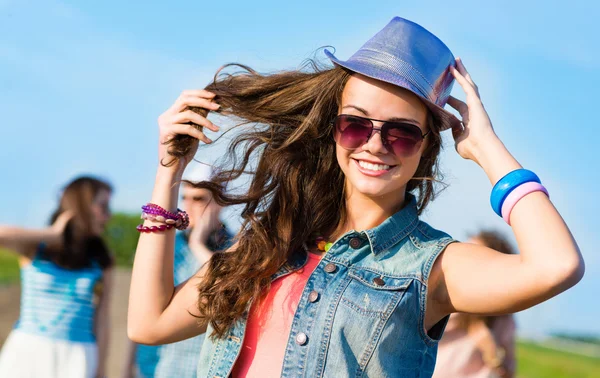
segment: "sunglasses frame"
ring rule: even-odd
[[[420,135],[422,139],[416,143],[422,143],[425,138],[432,130],[428,130],[424,135],[421,130],[417,125],[410,123],[406,122],[390,121],[381,120],[370,118],[349,114],[338,114],[331,122],[331,124],[337,132],[341,135],[344,131],[337,127],[336,122],[340,117],[350,117],[357,118],[363,120],[369,121],[371,125],[371,129],[363,144],[368,142],[373,135],[373,131],[375,130],[379,131],[382,137],[381,139],[383,144],[388,150],[388,151],[393,152],[393,148],[387,140],[387,138],[383,138],[382,130],[386,124],[396,124],[408,126],[413,127],[418,130]],[[372,121],[378,122],[382,122],[384,124],[380,127],[375,127]]]

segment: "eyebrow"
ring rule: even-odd
[[[421,125],[419,124],[421,123],[414,119],[409,118],[397,117],[392,117],[385,120],[381,120],[379,121],[396,122],[406,122],[413,123],[416,125]],[[360,107],[355,105],[346,105],[341,108],[343,109],[348,108],[352,108],[362,113],[366,116],[368,117],[369,116],[369,112],[363,108]]]

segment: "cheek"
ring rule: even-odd
[[[349,151],[343,148],[336,144],[336,157],[338,164],[344,173],[347,174],[347,170],[350,162],[350,156],[349,158],[350,153]]]
[[[92,209],[92,214],[94,218],[95,221],[100,221],[104,218],[102,210],[98,207],[97,206],[93,206]]]
[[[407,182],[414,177],[417,171],[418,167],[420,163],[420,155],[416,155],[416,156],[403,159],[401,163],[400,168],[398,175],[402,182]]]

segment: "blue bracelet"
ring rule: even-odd
[[[524,169],[518,169],[509,173],[499,180],[494,186],[491,193],[490,200],[491,206],[495,213],[502,217],[501,212],[502,206],[507,196],[517,187],[528,182],[534,182],[541,183],[539,177],[531,171]]]

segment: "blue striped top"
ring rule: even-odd
[[[96,264],[88,268],[73,270],[63,268],[48,260],[42,259],[43,253],[41,249],[31,263],[21,269],[21,300],[20,317],[15,326],[20,331],[55,339],[76,342],[95,342],[95,336],[93,331],[95,311],[94,298],[94,287],[102,276],[102,269]]]

